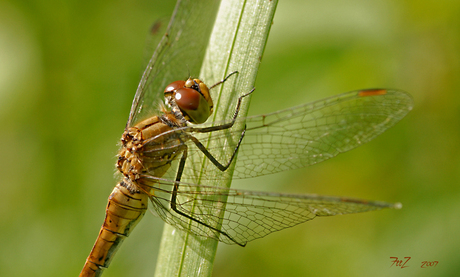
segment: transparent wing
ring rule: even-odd
[[[156,19],[150,27],[148,35],[146,41],[146,45],[144,51],[144,58],[145,64],[143,64],[143,68],[141,69],[145,69],[152,56],[154,52],[157,48],[159,43],[163,37],[167,32],[167,29],[171,20],[171,18],[167,17]]]
[[[237,121],[246,121],[247,126],[245,136],[239,149],[233,177],[238,178],[254,177],[308,166],[331,158],[368,142],[398,122],[412,109],[413,103],[412,98],[407,93],[396,90],[373,89],[350,92],[269,114],[239,119]],[[224,164],[229,160],[232,152],[222,150],[235,148],[242,133],[242,129],[231,128],[212,132],[211,142],[205,145],[211,154]],[[182,180],[193,183],[195,176],[200,176],[201,180],[228,178],[230,173],[224,170],[220,176],[208,176],[206,172],[201,172],[202,163],[191,162],[197,159],[188,159],[184,171]],[[203,153],[189,140],[188,156],[198,156],[203,157]],[[214,166],[207,158],[205,168]],[[204,139],[206,134],[196,134],[196,137]],[[181,130],[187,132],[191,127],[186,127]]]
[[[237,244],[243,246],[248,242],[265,236],[273,232],[288,228],[313,219],[318,216],[329,216],[363,212],[387,208],[399,208],[400,204],[390,204],[382,202],[375,202],[335,197],[312,195],[299,195],[239,190],[181,183],[178,190],[177,210],[182,214],[170,209],[172,184],[168,180],[146,177],[155,183],[155,195],[150,197],[154,211],[169,224],[196,235],[212,238],[230,244]]]
[[[247,122],[246,133],[238,152],[238,158],[234,175],[239,178],[253,177],[311,165],[333,157],[369,141],[395,124],[411,110],[413,105],[411,97],[405,92],[395,90],[374,89],[350,92],[266,115],[256,116],[237,120]],[[150,198],[155,213],[162,217],[167,223],[196,235],[212,238],[230,244],[237,244],[243,246],[249,241],[266,236],[271,233],[311,220],[317,216],[328,216],[362,212],[386,208],[397,208],[398,205],[344,198],[313,195],[299,195],[238,190],[207,185],[213,179],[228,178],[229,172],[224,171],[219,175],[207,176],[207,170],[201,171],[202,166],[206,169],[213,164],[207,159],[202,159],[208,164],[194,163],[187,159],[181,181],[178,185],[177,192],[173,193],[175,170],[170,170],[162,180],[151,175],[142,175],[137,181],[152,188]],[[222,149],[235,149],[243,130],[230,128],[211,132],[211,143],[206,144],[207,150],[224,163],[230,159],[232,151],[223,151],[231,154],[220,154]],[[203,153],[189,140],[187,155],[199,156],[203,158]],[[185,134],[194,131],[194,126],[171,131]],[[202,185],[193,184],[198,176]]]
[[[215,1],[212,6],[198,1],[181,1],[179,0],[164,34],[155,50],[151,56],[137,89],[132,105],[127,125],[129,127],[141,120],[150,116],[157,114],[159,101],[162,101],[163,97],[162,93],[167,84],[173,81],[182,79],[189,74],[199,74],[201,65],[213,23],[215,19],[216,11],[219,2]],[[158,32],[163,27],[153,25],[153,32]]]

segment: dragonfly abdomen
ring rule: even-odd
[[[82,277],[99,276],[104,268],[108,267],[113,256],[123,241],[130,233],[143,216],[147,208],[148,202],[148,196],[143,192],[139,190],[135,190],[131,189],[129,184],[123,181],[116,185],[110,196],[106,210],[106,216],[103,225],[100,230],[99,235],[80,275]]]
[[[123,181],[116,185],[109,198],[104,222],[97,239],[81,273],[79,277],[99,276],[104,268],[108,267],[113,256],[123,240],[127,237],[144,215],[148,205],[148,193],[154,194],[151,181],[142,179],[143,174],[158,178],[162,177],[171,166],[171,162],[182,153],[184,145],[181,136],[173,132],[163,135],[172,129],[167,120],[157,116],[153,116],[127,129],[122,136],[122,148],[118,154],[117,168],[124,176]]]

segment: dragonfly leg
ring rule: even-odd
[[[234,71],[229,74],[222,80],[216,83],[210,87],[208,88],[211,89],[223,83],[231,76],[240,72],[237,71]]]
[[[238,115],[240,109],[241,103],[243,98],[249,95],[255,91],[254,87],[251,91],[239,97],[237,101],[237,105],[235,111],[235,112],[231,120],[231,122],[220,125],[210,127],[194,128],[189,128],[190,132],[193,132],[204,133],[216,131],[223,130],[231,128],[234,124]]]
[[[231,158],[229,160],[226,165],[221,164],[203,145],[198,139],[192,136],[190,136],[190,138],[195,144],[203,153],[219,170],[224,171],[228,169],[228,168],[231,164],[240,146],[245,134],[246,130],[246,125],[243,131],[242,130],[241,136],[239,140],[237,145],[233,151]]]
[[[170,206],[173,211],[180,215],[185,217],[206,227],[216,232],[221,235],[225,236],[237,244],[241,246],[245,246],[247,244],[243,244],[238,242],[225,232],[218,229],[191,216],[179,210],[177,206],[177,199],[178,191],[182,174],[185,166],[185,164],[187,157],[187,147],[188,146],[184,145],[184,149],[182,153],[182,157],[181,157],[177,174],[172,193]]]
[[[241,134],[241,136],[236,147],[235,148],[230,159],[229,160],[226,165],[222,164],[214,158],[212,154],[207,150],[199,140],[192,136],[189,137],[195,144],[203,153],[219,170],[224,171],[229,167],[233,160],[238,150],[246,131],[246,125]],[[243,98],[249,95],[256,89],[254,87],[251,91],[239,97],[238,100],[235,112],[232,118],[231,122],[224,124],[216,126],[200,128],[193,128],[189,131],[194,132],[205,133],[215,131],[227,129],[231,128],[234,124],[239,113],[240,108],[241,104]]]

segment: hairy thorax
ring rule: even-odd
[[[149,189],[145,187],[152,182],[153,178],[161,178],[168,170],[171,166],[172,161],[183,151],[185,136],[174,129],[183,125],[169,113],[160,116],[154,116],[144,120],[132,127],[127,128],[121,137],[122,147],[118,154],[117,169],[125,176],[124,181],[128,184],[128,189],[148,191]]]

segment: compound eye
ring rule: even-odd
[[[170,94],[179,89],[184,87],[185,85],[185,81],[180,80],[169,84],[165,89],[164,92],[165,95]]]
[[[178,89],[175,94],[175,101],[177,105],[178,105],[180,109],[186,112],[190,111],[194,111],[198,109],[199,108],[201,95],[199,92],[193,89],[189,88],[185,88],[181,87],[183,88]]]
[[[176,104],[180,109],[186,118],[188,118],[190,122],[195,123],[203,123],[207,120],[211,113],[211,108],[209,104],[203,96],[197,90],[190,88],[181,88],[176,91],[175,96],[174,95]]]

